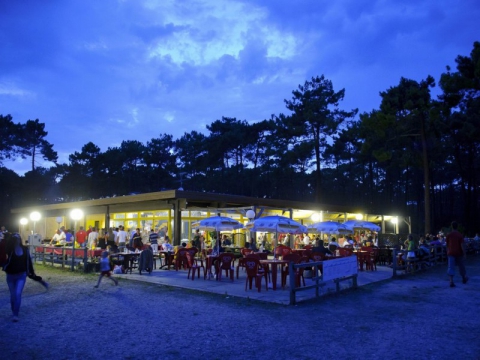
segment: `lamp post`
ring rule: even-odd
[[[21,228],[21,234],[24,234],[25,230],[25,226],[28,222],[28,219],[26,218],[21,218],[19,222],[20,222]]]
[[[33,222],[33,234],[35,237],[35,228],[36,222],[40,220],[41,218],[41,214],[39,212],[35,211],[30,214],[30,220],[34,221]]]
[[[390,221],[391,221],[394,226],[394,233],[397,234],[398,234],[398,216],[396,217],[392,217]]]
[[[74,221],[74,228],[72,236],[72,261],[71,270],[74,271],[74,260],[75,256],[74,255],[76,237],[75,239],[76,231],[77,221],[83,218],[83,211],[80,209],[74,209],[70,212],[70,216]]]
[[[246,215],[250,222],[254,220],[256,215],[254,210],[251,209],[246,212]],[[252,233],[250,230],[250,239],[248,239],[250,243],[250,240],[252,240]],[[254,244],[250,244],[250,248],[252,248],[253,245]],[[256,243],[255,246],[253,248],[254,250],[256,247]]]

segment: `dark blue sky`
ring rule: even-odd
[[[67,162],[69,155],[91,140],[103,150],[119,145],[124,140],[138,140],[144,143],[165,133],[177,138],[190,131],[206,132],[205,125],[225,116],[253,122],[269,118],[271,114],[288,113],[283,100],[291,98],[291,92],[313,76],[322,75],[331,80],[336,90],[345,88],[346,95],[341,107],[347,110],[355,108],[365,113],[380,106],[379,92],[398,84],[401,76],[420,81],[430,74],[437,80],[448,64],[454,68],[456,55],[469,55],[475,41],[480,39],[480,2],[476,0],[404,0],[400,1],[350,0],[267,1],[263,0],[224,1],[212,0],[67,0],[0,1],[0,115],[12,114],[15,123],[37,118],[46,125],[47,137],[59,154],[59,162]],[[28,161],[4,164],[20,172],[29,169]]]

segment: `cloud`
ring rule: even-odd
[[[165,132],[179,138],[184,132],[205,131],[205,125],[226,116],[249,121],[259,121],[286,110],[283,100],[291,98],[291,92],[313,76],[323,75],[332,80],[335,90],[346,89],[346,98],[341,106],[347,109],[358,107],[367,112],[379,104],[379,92],[397,84],[402,75],[419,81],[430,74],[437,78],[447,65],[453,65],[456,55],[468,55],[478,37],[479,6],[475,0],[409,0],[398,2],[383,0],[340,0],[336,1],[306,0],[301,2],[260,0],[219,1],[215,0],[176,1],[172,0],[93,0],[45,1],[24,0],[0,2],[0,107],[3,113],[11,113],[17,123],[38,118],[47,125],[48,139],[59,153],[74,153],[90,140],[103,150],[121,143],[125,138],[145,142]]]

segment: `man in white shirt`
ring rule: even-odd
[[[95,249],[97,245],[98,239],[98,232],[97,232],[95,227],[93,227],[92,230],[88,236],[88,248],[91,249]]]
[[[117,232],[116,243],[118,247],[119,247],[121,251],[126,245],[127,236],[127,232],[125,231],[123,226],[119,226],[119,231]]]
[[[49,244],[51,245],[55,245],[60,244],[66,240],[66,236],[64,232],[59,229],[58,228],[56,232],[54,235],[51,240]]]
[[[303,242],[304,246],[310,245],[310,236],[309,238],[308,234],[305,234],[304,238],[303,236]]]

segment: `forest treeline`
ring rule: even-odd
[[[0,116],[3,140],[0,144],[0,161],[22,157],[31,159],[32,170],[21,176],[3,166],[0,170],[2,219],[8,217],[11,208],[62,201],[66,202],[180,188],[189,190],[346,205],[363,208],[368,213],[398,213],[411,216],[415,233],[436,232],[456,218],[470,235],[478,230],[480,161],[480,42],[475,42],[470,56],[457,56],[455,70],[448,68],[436,84],[433,77],[427,76],[421,81],[401,78],[398,84],[380,93],[381,101],[379,108],[359,115],[356,109],[342,109],[341,104],[346,90],[335,91],[332,82],[323,76],[316,76],[299,86],[284,103],[289,114],[272,115],[270,119],[252,123],[234,118],[224,117],[209,124],[206,133],[190,132],[177,139],[166,133],[145,143],[134,140],[124,140],[120,146],[102,151],[91,141],[69,156],[69,163],[59,164],[54,146],[47,141],[45,125],[38,120],[28,120],[25,124],[15,123],[10,115]],[[39,157],[55,163],[51,168],[35,167]],[[438,85],[441,93],[434,100],[430,89]]]

